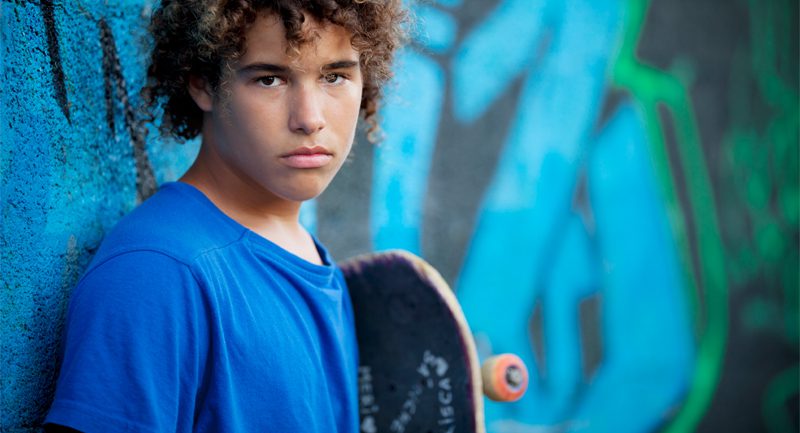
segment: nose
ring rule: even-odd
[[[323,129],[326,125],[322,104],[323,104],[322,98],[324,97],[319,90],[314,88],[314,86],[300,85],[295,88],[290,99],[289,116],[289,128],[294,132],[309,135],[313,134]]]

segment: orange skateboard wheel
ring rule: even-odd
[[[517,356],[512,354],[501,354],[487,359],[483,364],[481,368],[481,373],[483,381],[484,394],[491,400],[503,402],[512,402],[520,399],[527,389],[528,383],[528,372],[526,367],[522,360]]]

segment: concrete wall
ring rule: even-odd
[[[0,294],[0,382],[2,386],[0,431],[35,431],[51,400],[55,376],[56,356],[66,305],[71,290],[107,230],[154,188],[156,183],[175,178],[186,168],[197,147],[144,139],[145,129],[133,116],[145,69],[141,52],[148,11],[140,2],[42,2],[0,2],[2,37],[2,85],[0,89],[0,141],[2,145],[2,290]]]
[[[325,194],[304,208],[303,219],[340,258],[374,249],[403,248],[417,252],[438,267],[457,292],[484,355],[511,350],[523,356],[532,370],[532,389],[518,404],[486,406],[489,432],[795,431],[798,427],[798,53],[797,4],[791,1],[651,0],[503,0],[481,1],[442,0],[415,7],[420,24],[415,43],[401,54],[397,80],[383,112],[386,141],[377,148],[359,139],[350,162]],[[149,2],[1,2],[3,84],[0,88],[2,163],[2,291],[0,295],[0,431],[35,431],[51,399],[59,337],[70,291],[106,231],[159,184],[181,175],[196,151],[196,143],[181,145],[155,139],[134,116],[144,72],[142,51]]]

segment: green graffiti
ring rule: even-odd
[[[800,334],[800,316],[798,312],[798,248],[800,213],[800,189],[798,185],[798,133],[800,129],[800,111],[798,107],[797,58],[791,42],[794,36],[790,0],[767,2],[744,0],[750,22],[749,46],[739,47],[731,69],[731,107],[732,126],[725,137],[723,167],[729,170],[730,183],[720,186],[726,193],[733,189],[734,205],[726,203],[725,209],[736,217],[726,220],[727,243],[723,245],[717,207],[689,92],[692,74],[690,66],[677,60],[668,72],[659,70],[638,60],[635,53],[650,2],[646,0],[629,0],[625,39],[613,71],[613,84],[629,93],[643,114],[652,148],[654,166],[661,182],[673,231],[676,237],[685,271],[685,280],[696,318],[698,345],[697,363],[689,393],[681,409],[665,430],[669,432],[693,431],[706,411],[719,381],[729,325],[728,278],[733,289],[758,282],[760,293],[750,298],[737,317],[748,332],[768,331],[780,334],[795,348]],[[794,369],[775,378],[764,398],[764,416],[771,431],[785,431],[785,415],[779,409],[789,396],[797,393],[797,373]],[[671,118],[675,145],[672,158],[666,138]],[[680,201],[680,187],[685,188],[685,199]],[[694,245],[689,241],[694,232]]]
[[[767,430],[771,433],[790,433],[794,431],[792,418],[787,412],[787,403],[791,397],[798,394],[800,379],[800,369],[796,366],[786,370],[773,379],[768,386],[765,394],[765,398],[762,405],[762,414]]]
[[[735,287],[748,285],[757,280],[762,287],[760,295],[749,300],[747,311],[768,311],[769,314],[748,314],[745,326],[750,332],[769,331],[781,335],[791,344],[796,345],[800,332],[798,320],[798,232],[800,193],[798,186],[798,138],[800,115],[798,110],[797,61],[790,43],[792,28],[789,0],[764,2],[750,0],[747,4],[750,21],[750,47],[740,47],[736,57],[731,83],[733,126],[726,136],[727,161],[732,175],[734,195],[747,226],[734,227],[735,235],[731,240],[731,276]]]
[[[679,412],[666,428],[667,432],[684,432],[693,430],[706,412],[719,380],[727,340],[728,324],[728,292],[724,250],[718,222],[717,210],[689,92],[691,77],[686,65],[677,61],[672,71],[662,71],[641,62],[635,55],[645,16],[650,5],[649,0],[629,0],[625,35],[619,56],[612,71],[614,84],[629,93],[644,115],[653,157],[653,163],[662,185],[671,225],[677,241],[685,271],[685,280],[689,297],[692,301],[697,322],[698,346],[697,358],[689,393]],[[674,131],[677,157],[676,163],[672,167],[665,137],[667,130],[660,113],[670,114]],[[676,181],[680,177],[684,179],[689,209],[682,209]],[[690,246],[688,220],[693,222],[696,239],[696,252]]]
[[[766,332],[780,336],[796,350],[800,331],[800,315],[798,311],[798,290],[800,285],[798,245],[800,216],[800,183],[798,179],[798,135],[800,131],[800,109],[798,99],[797,71],[798,61],[792,39],[797,37],[792,25],[797,13],[791,14],[790,0],[763,2],[749,0],[746,4],[749,14],[750,34],[749,47],[740,47],[736,57],[731,85],[733,126],[726,136],[727,160],[732,174],[734,195],[740,204],[739,212],[749,224],[739,228],[732,240],[730,257],[734,287],[759,285],[759,293],[747,300],[743,313],[744,329],[752,334]],[[775,375],[763,395],[762,414],[767,431],[775,433],[794,431],[793,418],[787,411],[787,402],[798,393],[798,365]]]

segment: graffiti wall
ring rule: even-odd
[[[197,147],[146,139],[146,127],[137,119],[138,89],[143,85],[144,69],[142,53],[148,9],[139,2],[40,2],[0,2],[2,84],[0,91],[0,125],[2,196],[2,290],[0,294],[0,377],[1,391],[0,432],[36,432],[51,399],[56,371],[56,357],[68,296],[106,231],[161,183],[182,174]]]
[[[403,248],[422,255],[442,272],[460,299],[482,355],[512,351],[528,362],[532,382],[528,394],[516,404],[486,403],[487,429],[491,433],[568,432],[789,432],[798,430],[798,333],[798,286],[800,195],[798,188],[798,7],[795,1],[718,0],[442,0],[417,3],[413,43],[402,52],[382,115],[385,140],[375,147],[360,137],[346,166],[327,192],[304,208],[303,220],[340,258],[378,249]],[[145,28],[152,4],[145,0],[109,2],[3,0],[1,6],[0,175],[2,182],[2,290],[0,296],[0,432],[36,432],[49,404],[57,368],[56,354],[70,292],[108,228],[166,181],[176,179],[191,162],[198,143],[179,144],[159,139],[137,113],[144,72]]]

